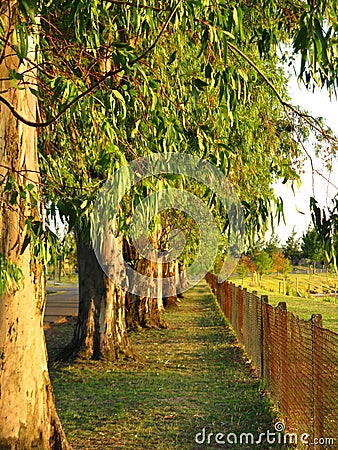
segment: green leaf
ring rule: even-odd
[[[31,236],[27,234],[26,235],[24,241],[21,248],[21,253],[22,255],[31,241]]]
[[[228,46],[227,39],[224,35],[223,42],[223,55],[224,63],[227,64],[228,54]]]
[[[200,90],[204,90],[204,89],[207,85],[208,84],[204,81],[198,78],[196,78],[192,80],[192,84],[198,89]]]
[[[235,26],[235,30],[238,31],[239,29],[239,20],[238,11],[235,7],[233,10],[233,19]]]
[[[38,2],[37,2],[33,0],[19,0],[18,2],[20,11],[27,17],[31,18],[34,22],[38,9]]]
[[[126,110],[125,99],[121,93],[117,90],[111,90],[112,93],[120,102],[121,107],[122,111],[122,116],[125,117],[126,115]]]
[[[196,105],[197,107],[198,99],[199,97],[198,92],[194,84],[192,87],[192,94],[195,107]]]
[[[9,201],[10,204],[13,205],[17,203],[17,198],[19,194],[18,191],[13,191],[11,195],[11,197]]]
[[[205,77],[208,79],[210,79],[212,74],[212,68],[209,62],[205,67]]]
[[[20,61],[21,64],[27,56],[28,50],[28,34],[26,24],[22,23],[18,23],[16,27],[14,28],[13,33],[13,46],[16,53]]]
[[[171,55],[168,62],[168,65],[170,65],[174,62],[176,58],[177,50],[175,50]]]
[[[308,31],[307,27],[305,25],[303,26],[302,26],[297,35],[294,41],[294,48],[295,52],[298,52],[299,50],[303,50],[308,47],[309,40]]]
[[[237,8],[238,20],[239,32],[241,40],[245,41],[245,35],[243,25],[243,12],[241,8],[239,7]]]
[[[18,286],[23,277],[23,274],[20,268],[14,263],[8,259],[2,254],[0,254],[0,298],[5,291],[13,287],[14,285]]]
[[[16,70],[12,69],[10,69],[9,74],[9,78],[12,80],[18,80],[22,81],[23,79],[23,75],[20,73],[16,72]]]

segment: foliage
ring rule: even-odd
[[[221,55],[224,51],[223,46],[216,51],[208,41],[203,51],[209,63],[204,65],[200,63],[200,47],[191,45],[191,38],[187,35],[179,37],[171,29],[163,46],[155,48],[141,68],[141,60],[129,75],[124,75],[120,80],[113,79],[114,95],[119,92],[124,114],[110,106],[105,112],[102,106],[112,95],[112,87],[106,84],[96,91],[95,96],[90,99],[91,119],[83,115],[83,108],[78,105],[63,115],[59,122],[45,133],[41,151],[42,166],[48,177],[62,184],[62,189],[52,181],[48,185],[55,191],[50,194],[56,200],[57,205],[72,227],[78,219],[83,223],[88,221],[95,193],[112,171],[129,159],[149,151],[175,151],[188,152],[209,160],[226,172],[230,180],[239,191],[245,211],[249,238],[257,230],[261,230],[270,216],[270,209],[273,196],[270,184],[274,173],[287,178],[297,177],[289,163],[298,151],[295,142],[284,130],[286,120],[276,99],[271,99],[271,92],[248,63],[243,64],[233,55],[226,55],[226,63]],[[139,190],[134,197],[130,194],[123,204],[119,228],[127,231],[126,219],[131,215],[141,196],[150,194],[153,190],[153,180],[148,180]],[[192,185],[190,181],[167,176],[162,178],[163,185],[190,189]],[[206,190],[202,194],[219,217],[224,215],[214,195]],[[264,62],[264,66],[283,88],[283,74],[275,70],[273,62]],[[86,55],[81,58],[81,66],[94,68],[95,56]],[[62,55],[73,68],[79,63],[72,53]],[[125,36],[133,36],[133,23],[128,22],[129,29],[125,29]],[[252,55],[259,65],[259,58],[253,47]],[[100,73],[100,63],[96,69],[99,73],[91,76],[98,78]],[[220,45],[215,36],[212,41],[214,46]],[[74,35],[74,46],[81,46]],[[106,44],[100,41],[100,49],[104,50]],[[138,45],[142,43],[142,33],[138,38]],[[195,35],[199,28],[206,29],[200,24],[195,30]],[[113,60],[122,56],[117,52]],[[267,103],[271,105],[268,113],[266,109]],[[144,39],[148,45],[148,34]],[[116,23],[112,29],[116,33]],[[202,78],[196,78],[198,72]],[[252,80],[246,88],[247,81]]]
[[[10,208],[15,208],[19,211],[21,231],[24,238],[21,245],[20,250],[21,255],[25,251],[29,244],[33,244],[33,252],[34,256],[41,259],[45,267],[56,257],[55,253],[57,237],[49,227],[41,220],[38,208],[39,187],[28,178],[28,181],[20,174],[14,174],[8,173],[4,183],[2,194],[4,202],[5,200]],[[9,261],[2,263],[0,272],[3,280],[7,279],[7,285],[9,280],[9,274],[15,275],[14,280],[18,280],[19,269],[14,269],[16,266]]]
[[[6,289],[7,290],[19,285],[22,281],[23,275],[21,270],[18,266],[7,259],[0,253],[0,298]]]
[[[272,254],[272,269],[278,273],[276,274],[281,273],[285,276],[290,272],[292,271],[292,267],[291,262],[288,258],[287,259],[283,253],[284,252],[277,251]]]
[[[303,234],[302,239],[301,246],[304,257],[308,260],[309,263],[314,263],[319,262],[323,260],[323,249],[321,241],[319,236],[315,228],[309,226],[308,230]]]
[[[55,247],[55,256],[48,266],[53,268],[55,277],[57,268],[59,275],[59,282],[63,272],[66,271],[67,266],[68,270],[67,276],[70,277],[73,268],[77,266],[77,250],[76,246],[75,235],[73,231],[62,235],[57,228],[56,233],[57,239]]]
[[[68,261],[68,263],[71,268],[77,265],[77,259],[76,244],[74,232],[70,232],[65,235],[63,240],[62,243],[62,253],[64,256]]]
[[[285,257],[292,261],[293,264],[297,264],[301,258],[302,256],[302,252],[300,246],[300,239],[297,238],[295,229],[293,227],[293,229],[289,237],[287,238],[286,243],[283,247],[283,250]]]
[[[299,142],[308,132],[307,128],[312,125],[327,138],[327,134],[308,116],[299,114],[287,103],[285,78],[278,66],[277,49],[287,43],[292,50],[291,55],[283,52],[282,61],[292,63],[295,56],[300,53],[302,61],[298,74],[308,86],[313,83],[335,89],[337,58],[333,48],[337,36],[335,2],[304,2],[290,6],[289,1],[264,0],[253,4],[241,1],[229,5],[221,1],[158,2],[150,0],[147,5],[128,2],[97,2],[59,0],[55,2],[19,2],[21,17],[15,24],[16,45],[12,48],[23,62],[27,57],[29,35],[39,33],[38,84],[34,92],[40,100],[40,121],[33,125],[45,129],[40,136],[41,161],[45,175],[46,197],[51,197],[71,226],[88,223],[96,192],[113,171],[126,161],[148,153],[173,151],[188,152],[209,160],[221,168],[238,191],[245,213],[249,240],[253,242],[256,233],[262,233],[271,219],[275,203],[279,219],[282,215],[282,201],[272,195],[271,182],[278,177],[284,180],[295,179],[299,170]],[[9,73],[14,88],[21,89],[22,73]],[[121,229],[125,229],[125,220],[135,205],[129,203],[121,220]],[[207,199],[215,210],[220,209],[217,200],[206,194]],[[7,103],[17,118],[27,123],[13,107]],[[0,41],[0,55],[4,44]],[[39,23],[34,22],[37,14]]]
[[[265,249],[266,243],[265,239],[263,237],[255,240],[255,241],[250,247],[248,251],[248,256],[249,254],[250,258],[254,260],[256,256],[260,253]]]
[[[242,280],[247,276],[250,270],[249,269],[248,265],[245,264],[242,258],[241,259],[239,263],[238,263],[236,267],[236,271],[239,277],[243,279]]]
[[[316,247],[316,252],[314,260],[318,260],[317,258],[321,255],[323,260],[324,257],[327,264],[329,264],[337,271],[338,238],[338,195],[332,201],[331,207],[327,210],[321,209],[313,197],[311,200],[312,215],[314,226],[314,228],[311,235]]]
[[[242,279],[243,278],[250,272],[252,274],[256,271],[257,267],[254,261],[247,255],[242,255],[239,262],[237,266],[237,271],[239,275]]]
[[[272,258],[274,254],[279,252],[280,250],[280,244],[278,236],[277,236],[273,233],[271,236],[264,249]]]
[[[261,278],[264,274],[268,274],[272,272],[272,265],[273,261],[272,259],[266,251],[262,251],[256,256],[254,261],[257,268],[258,269],[256,269]]]

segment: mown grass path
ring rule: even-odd
[[[253,433],[255,437],[268,430],[273,431],[273,412],[269,401],[230,329],[220,312],[207,285],[203,282],[185,294],[179,307],[167,311],[164,317],[171,328],[163,330],[149,330],[131,334],[131,340],[138,357],[136,361],[125,361],[114,364],[78,362],[70,365],[52,365],[51,372],[58,410],[67,435],[74,448],[80,450],[91,449],[110,450],[116,449],[145,450],[165,449],[170,450],[230,448],[235,449],[259,449],[282,448],[280,444],[274,447],[270,444],[240,444],[239,439],[240,433]],[[50,346],[55,346],[67,337],[71,328],[65,324],[46,337]],[[227,433],[233,433],[231,442],[238,436],[238,443],[214,443],[216,433],[225,433],[225,438],[217,437],[221,441],[226,440]],[[201,433],[205,427],[205,442]]]

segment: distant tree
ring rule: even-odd
[[[302,257],[302,252],[299,238],[297,238],[297,234],[295,230],[295,228],[294,227],[290,235],[286,241],[286,243],[283,247],[283,252],[285,257],[289,259],[292,263],[293,264],[297,265]]]
[[[256,265],[257,269],[256,269],[261,279],[263,275],[268,274],[272,272],[272,263],[273,263],[272,259],[269,254],[265,251],[263,250],[262,252],[258,253],[254,261],[255,265]]]
[[[272,267],[274,271],[278,274],[281,273],[285,276],[290,272],[292,271],[292,267],[291,262],[288,258],[286,258],[282,251],[278,251],[272,254]]]
[[[71,274],[74,268],[77,264],[77,253],[75,236],[74,231],[71,231],[65,235],[62,241],[62,247],[63,261],[67,263],[69,275]],[[64,269],[66,273],[66,271],[65,267],[62,268]]]
[[[264,250],[272,257],[274,254],[280,252],[281,247],[280,244],[279,238],[273,233],[270,238],[266,245]]]
[[[245,271],[244,267],[247,268],[248,272],[249,273],[250,273],[252,281],[257,268],[257,267],[253,259],[248,255],[242,255],[240,260],[239,265],[243,267],[243,269],[238,269],[243,271]]]
[[[237,265],[236,270],[239,277],[241,277],[242,281],[242,285],[244,281],[244,277],[245,277],[249,274],[250,270],[250,263],[252,262],[248,256],[242,255],[242,256],[238,264]]]
[[[319,236],[316,230],[310,226],[309,226],[308,230],[303,234],[301,246],[303,254],[309,264],[312,264],[315,271],[315,266],[316,262],[319,262],[323,260],[323,251]]]
[[[266,243],[264,239],[260,238],[259,238],[252,244],[248,253],[248,256],[253,260],[254,260],[256,256],[264,250]]]

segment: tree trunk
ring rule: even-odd
[[[45,305],[45,287],[43,265],[34,258],[31,244],[22,252],[24,236],[24,226],[28,216],[33,216],[36,220],[40,219],[39,205],[31,206],[28,200],[9,203],[14,191],[7,193],[3,190],[10,176],[13,176],[18,186],[23,188],[29,183],[35,185],[35,189],[39,192],[39,181],[35,130],[26,126],[14,118],[7,107],[0,102],[0,252],[3,257],[17,265],[23,276],[21,283],[14,287],[9,285],[0,299],[0,449],[26,450],[31,449],[48,449],[59,450],[70,449],[64,434],[55,408],[53,395],[47,367],[47,356],[43,328],[43,316]],[[8,43],[0,67],[0,91],[19,113],[32,121],[36,121],[36,98],[31,94],[28,83],[21,89],[15,89],[8,79],[9,70],[19,71],[19,63]],[[13,28],[13,23],[17,18],[17,2],[10,2],[11,10],[7,9],[9,2],[0,2],[0,12],[6,33]],[[24,81],[32,83],[36,75],[27,64],[20,64],[20,72],[26,73]],[[30,42],[29,54],[32,60],[34,53],[34,43]]]
[[[158,328],[167,328],[166,322],[162,319],[161,314],[164,308],[163,306],[162,293],[160,288],[156,298],[151,298],[146,292],[151,290],[146,281],[141,291],[147,295],[139,296],[135,294],[131,294],[130,297],[129,308],[127,314],[127,324],[129,329]],[[158,264],[155,262],[143,259],[137,261],[135,270],[151,278],[162,278],[162,264]]]
[[[178,273],[178,263],[174,261],[167,263],[164,264],[163,272],[164,276],[165,277],[173,277],[177,275]],[[177,295],[171,295],[173,296],[166,297],[163,299],[163,303],[165,308],[170,307],[177,307],[180,301]]]
[[[121,357],[132,357],[133,354],[127,334],[125,316],[126,293],[105,274],[98,262],[94,251],[78,230],[76,235],[79,275],[79,305],[77,321],[72,341],[63,351],[59,357],[63,359],[78,357],[88,359],[102,359],[113,361]]]

